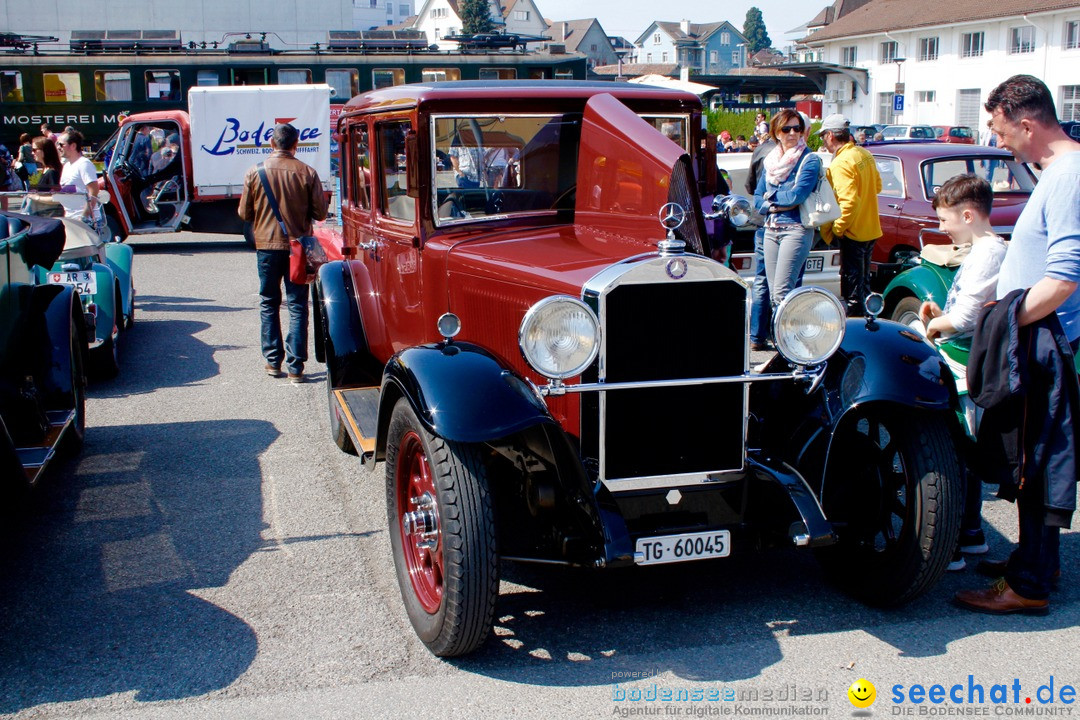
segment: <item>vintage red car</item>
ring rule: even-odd
[[[956,544],[961,484],[953,447],[952,379],[934,350],[904,326],[885,321],[846,320],[837,298],[818,288],[801,288],[777,309],[774,328],[779,354],[763,368],[750,369],[748,283],[714,259],[699,202],[715,157],[702,148],[701,101],[688,93],[628,84],[506,81],[497,83],[449,82],[388,88],[355,97],[341,114],[342,225],[320,227],[321,240],[342,246],[343,259],[322,266],[314,290],[316,358],[326,363],[331,433],[339,448],[361,455],[366,467],[383,460],[390,540],[404,606],[417,635],[435,655],[460,655],[478,648],[490,633],[498,593],[499,559],[598,568],[718,558],[775,544],[814,548],[839,581],[870,603],[900,604],[924,592],[942,574]]]
[[[1008,238],[1036,183],[1036,178],[1027,166],[1014,159],[1010,152],[991,147],[936,143],[886,143],[866,148],[875,156],[883,187],[877,198],[883,235],[875,244],[873,258],[874,263],[895,263],[908,255],[915,254],[926,244],[949,244],[949,238],[938,230],[938,220],[931,203],[937,190],[947,179],[959,174],[974,173],[988,180],[995,192],[990,222],[1002,236]]]

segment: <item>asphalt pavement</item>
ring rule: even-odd
[[[55,467],[26,506],[0,528],[0,713],[21,718],[563,718],[742,715],[878,716],[979,712],[999,716],[1037,710],[1066,714],[1076,706],[1060,701],[1063,685],[1080,686],[1077,573],[1080,539],[1072,530],[1062,536],[1063,579],[1048,618],[971,615],[948,604],[954,591],[988,582],[970,570],[949,575],[927,595],[898,610],[869,609],[828,585],[810,550],[738,551],[727,560],[591,573],[504,563],[494,636],[475,655],[445,662],[430,655],[413,633],[403,611],[389,550],[382,465],[370,472],[334,447],[329,431],[323,367],[312,359],[304,386],[265,376],[259,349],[256,271],[252,251],[224,237],[177,235],[135,241],[136,324],[122,338],[120,375],[91,385],[85,446],[80,456]],[[1016,538],[1015,507],[987,494],[984,509],[992,557],[1003,557]],[[964,703],[913,702],[907,694],[913,684],[959,686]],[[877,701],[867,710],[855,710],[845,692],[860,677],[877,686]],[[991,703],[992,687],[1007,685],[1007,703]],[[1039,702],[1052,679],[1055,703]]]

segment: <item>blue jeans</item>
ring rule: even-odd
[[[814,229],[795,224],[776,228],[766,228],[763,242],[767,277],[770,290],[773,308],[778,307],[787,295],[800,285],[804,268],[813,240]]]
[[[280,368],[283,356],[288,373],[297,374],[302,373],[307,357],[308,335],[308,285],[294,284],[289,279],[289,250],[257,250],[257,260],[260,288],[261,343],[263,355],[269,364]],[[281,286],[284,281],[289,318],[289,330],[283,346],[279,312],[282,299]]]
[[[750,330],[751,343],[764,343],[770,338],[771,332],[772,310],[769,294],[769,286],[766,273],[764,254],[764,228],[758,228],[755,233],[754,250],[755,274],[752,286]]]

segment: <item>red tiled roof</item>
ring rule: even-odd
[[[1080,0],[981,0],[952,0],[946,3],[939,0],[871,0],[864,5],[841,15],[822,29],[804,38],[801,42],[813,44],[826,40],[885,32],[894,32],[909,28],[944,25],[1080,7]],[[853,0],[841,0],[849,3]]]

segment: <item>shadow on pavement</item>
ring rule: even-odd
[[[133,426],[94,427],[81,456],[39,489],[19,517],[5,523],[0,535],[5,550],[0,563],[0,713],[11,713],[34,706],[133,691],[140,702],[201,695],[230,685],[251,665],[257,650],[256,634],[244,621],[192,592],[224,585],[233,571],[263,543],[260,455],[279,435],[271,423],[249,419]]]

